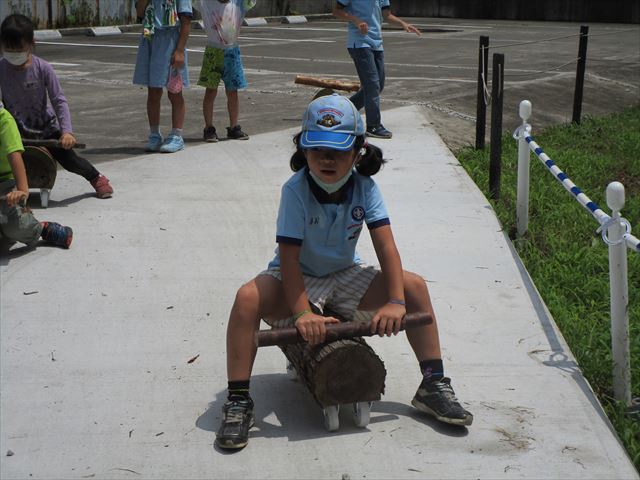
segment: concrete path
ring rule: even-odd
[[[225,390],[225,323],[237,287],[265,267],[273,253],[276,214],[280,185],[289,175],[292,130],[253,136],[250,141],[195,146],[175,155],[151,155],[101,165],[117,190],[113,200],[95,200],[84,180],[61,171],[48,210],[39,209],[36,196],[31,200],[37,217],[72,225],[76,234],[70,251],[41,246],[34,251],[12,250],[2,261],[1,345],[0,478],[17,478],[547,478],[639,478],[504,234],[489,204],[433,130],[423,109],[407,107],[385,112],[385,124],[396,133],[392,141],[377,141],[391,161],[376,177],[385,195],[404,266],[427,277],[439,322],[447,372],[452,378],[459,398],[476,416],[470,429],[448,428],[414,411],[409,404],[419,380],[419,370],[404,336],[371,340],[388,369],[386,396],[374,405],[370,427],[358,430],[343,411],[341,430],[330,434],[324,430],[321,411],[299,383],[287,379],[283,354],[275,347],[260,350],[251,384],[257,418],[248,448],[231,455],[214,450],[213,443]],[[366,260],[375,261],[369,238],[362,237],[360,252]]]

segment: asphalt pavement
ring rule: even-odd
[[[490,61],[494,53],[505,54],[504,131],[512,130],[520,122],[517,116],[518,103],[525,98],[533,102],[533,128],[571,121],[580,25],[573,23],[410,18],[424,32],[420,37],[389,27],[384,30],[386,85],[382,98],[382,109],[418,104],[427,108],[435,129],[451,148],[475,144],[475,121],[477,101],[478,43],[480,35],[490,38]],[[119,36],[93,37],[74,35],[37,43],[37,53],[54,65],[70,104],[75,130],[79,139],[89,146],[83,153],[93,162],[141,155],[148,131],[146,115],[146,90],[131,84],[140,32],[133,28]],[[281,130],[296,125],[300,113],[318,89],[294,84],[295,76],[299,74],[357,81],[355,69],[346,49],[346,24],[335,20],[319,20],[301,25],[271,24],[245,28],[241,31],[240,44],[249,88],[241,93],[241,126],[250,135]],[[640,100],[640,26],[621,24],[591,24],[589,34],[583,105],[583,115],[599,115],[618,111]],[[191,145],[201,143],[203,130],[202,103],[204,89],[196,85],[205,44],[204,31],[193,29],[188,44],[189,68],[192,87],[185,91],[187,110],[185,137]],[[224,91],[221,87],[215,106],[215,125],[224,135],[228,120]],[[162,126],[166,133],[170,127],[170,106],[165,96],[162,108]],[[491,90],[490,74],[487,83]]]

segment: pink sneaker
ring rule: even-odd
[[[101,174],[99,176],[90,182],[96,191],[96,196],[101,199],[107,198],[111,197],[113,193],[113,189],[110,184],[108,178]]]

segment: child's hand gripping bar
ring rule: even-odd
[[[61,148],[62,146],[58,140],[52,139],[43,140],[41,139],[21,139],[24,146],[50,147],[57,147]],[[76,142],[73,146],[73,148],[82,149],[86,148],[86,144]]]
[[[255,333],[255,343],[257,347],[276,346],[286,345],[306,342],[295,327],[288,328],[260,330]],[[325,342],[330,342],[341,339],[363,336],[373,336],[378,334],[370,331],[370,323],[345,322],[337,324],[330,324],[326,325],[326,333]],[[400,330],[405,330],[431,324],[433,320],[430,314],[422,312],[418,313],[407,314],[403,317]]]

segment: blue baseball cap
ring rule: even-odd
[[[361,115],[351,101],[347,98],[337,94],[320,97],[312,101],[303,115],[302,124],[302,134],[300,138],[300,145],[301,149],[320,148],[328,148],[336,150],[345,151],[352,149],[355,141],[356,136],[364,135],[365,129]]]

